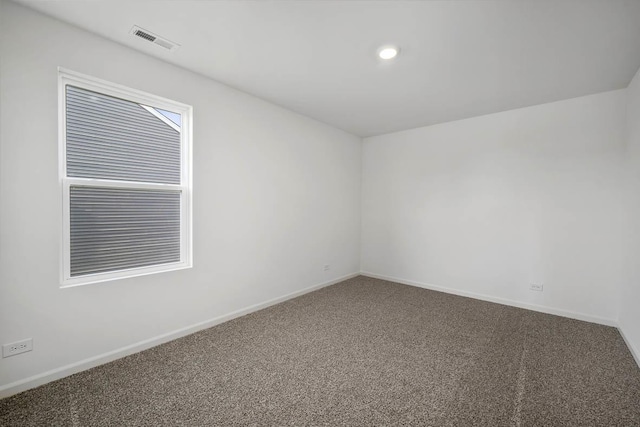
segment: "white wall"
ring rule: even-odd
[[[629,167],[630,190],[629,197],[631,205],[631,212],[634,218],[633,227],[630,231],[631,249],[629,260],[631,271],[630,280],[623,286],[621,297],[619,323],[627,342],[633,350],[637,361],[640,366],[640,70],[627,89],[627,105],[626,130]]]
[[[626,234],[629,214],[625,206],[623,183],[625,91],[621,90],[364,139],[363,149],[362,250],[361,268],[365,272],[423,285],[441,287],[452,292],[477,296],[615,325],[618,316],[619,289],[625,279]],[[529,282],[543,282],[544,293],[529,290]]]
[[[16,382],[259,303],[348,275],[359,271],[361,139],[187,71],[152,58],[6,1],[0,23],[1,92],[0,171],[1,210],[0,215],[0,344],[33,337],[34,351],[0,360],[0,392]],[[57,99],[57,70],[60,66],[192,105],[194,109],[194,265],[193,269],[66,289],[59,289],[59,235],[61,224],[61,194],[58,182]],[[330,272],[323,271],[323,264],[331,264]]]

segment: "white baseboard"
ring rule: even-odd
[[[360,275],[384,280],[432,290],[477,299],[530,310],[580,320],[609,326],[618,327],[618,323],[616,320],[560,309],[517,301],[503,298],[445,287],[428,284],[420,282],[382,275],[365,271],[361,271]]]
[[[297,291],[237,310],[230,313],[201,322],[154,337],[105,353],[89,358],[14,382],[0,387],[0,399],[16,394],[65,377],[115,360],[150,348],[225,322],[279,303],[357,276],[361,273],[356,272]]]
[[[640,351],[634,347],[630,340],[628,339],[623,330],[621,327],[618,327],[618,330],[623,339],[631,353],[635,361],[639,368],[640,368]]]

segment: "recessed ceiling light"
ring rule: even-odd
[[[378,51],[378,55],[381,59],[386,60],[392,59],[396,57],[397,56],[399,52],[399,48],[394,46],[382,46]]]

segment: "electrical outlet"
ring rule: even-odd
[[[21,341],[3,345],[2,350],[3,359],[4,358],[31,351],[32,351],[33,347],[33,340],[30,338]]]
[[[534,291],[537,291],[542,292],[543,290],[543,284],[539,284],[531,283],[530,285],[530,289]]]
[[[331,265],[327,264],[325,265],[324,265],[323,269],[325,270],[323,271],[328,271],[330,270],[330,266]]]

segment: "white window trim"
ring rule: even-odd
[[[59,181],[62,204],[60,275],[60,283],[62,288],[70,287],[183,269],[192,268],[192,106],[173,101],[121,85],[92,77],[59,67],[58,72],[59,168]],[[181,131],[181,185],[130,182],[100,179],[72,178],[66,176],[66,85],[74,86],[173,112],[180,113],[182,117]],[[116,187],[118,188],[173,189],[181,190],[181,240],[180,261],[153,266],[125,269],[113,272],[90,274],[71,278],[70,271],[70,189],[72,185]]]

